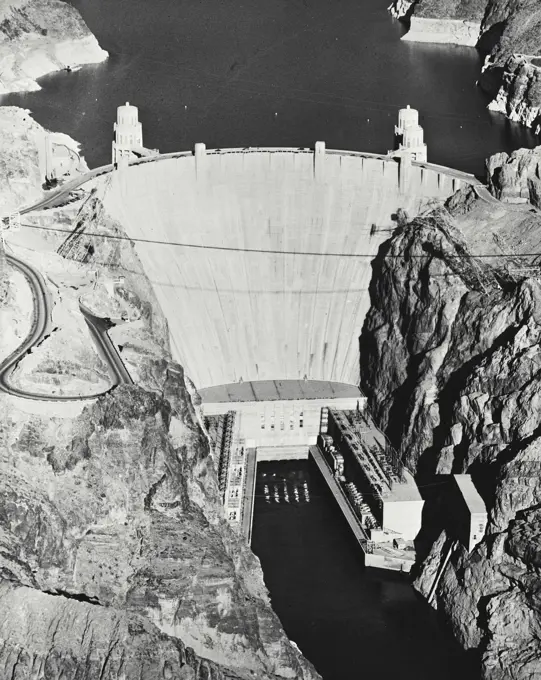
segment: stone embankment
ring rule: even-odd
[[[378,420],[395,446],[401,446],[407,464],[432,484],[451,472],[471,472],[490,510],[486,536],[470,554],[462,546],[453,551],[435,591],[434,605],[443,613],[463,647],[480,653],[484,680],[532,680],[541,666],[541,647],[538,634],[540,577],[539,570],[541,435],[541,284],[531,254],[539,251],[540,217],[530,204],[507,206],[478,198],[472,189],[463,190],[447,202],[447,208],[418,218],[395,233],[376,258],[370,292],[372,304],[361,337],[362,387]],[[511,200],[522,193],[535,176],[539,155],[529,153],[491,159],[489,165],[494,192]],[[426,597],[454,536],[435,532],[433,545],[415,584]],[[430,512],[439,513],[442,528],[452,526],[452,515],[434,499]],[[517,188],[511,189],[512,177],[517,178]]]
[[[105,60],[108,55],[100,46],[75,8],[60,0],[5,0],[0,5],[0,94],[19,91],[30,91],[40,89],[37,80],[48,73],[68,68],[76,68],[82,65],[99,63]]]
[[[475,46],[478,41],[481,25],[479,21],[469,21],[457,19],[446,19],[428,18],[413,16],[410,23],[410,30],[404,35],[403,39],[407,41],[452,44],[470,46]]]
[[[395,0],[388,9],[392,15],[409,23],[409,31],[403,36],[403,40],[419,42],[442,43],[475,46],[479,38],[483,13],[479,3],[466,3],[446,2],[436,3],[431,0]]]

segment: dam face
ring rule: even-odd
[[[386,156],[324,150],[320,145],[317,151],[294,149],[196,150],[195,154],[170,154],[129,165],[113,172],[111,178],[92,180],[103,189],[103,202],[108,213],[121,223],[129,237],[181,244],[177,246],[135,242],[135,247],[168,322],[173,354],[199,388],[244,380],[309,379],[356,384],[359,377],[359,337],[370,302],[368,292],[372,259],[394,226],[393,215],[399,207],[405,209],[412,218],[432,199],[444,199],[465,182],[475,182],[474,177],[427,164],[403,166]]]

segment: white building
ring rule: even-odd
[[[408,104],[405,109],[399,109],[398,124],[395,128],[395,137],[403,136],[404,131],[407,127],[419,125],[419,114],[417,110],[411,108]]]
[[[391,464],[393,454],[397,460],[397,454],[388,443],[383,433],[379,430],[366,410],[353,413],[345,411],[339,412],[334,410],[330,412],[329,431],[339,452],[343,454],[345,465],[345,476],[348,481],[354,483],[370,507],[379,529],[383,530],[374,540],[392,540],[392,536],[413,542],[421,528],[424,502],[412,475],[402,464],[399,473]],[[383,536],[386,531],[390,536]]]
[[[427,146],[424,142],[424,130],[419,124],[419,115],[417,110],[411,108],[408,104],[405,109],[401,109],[399,112],[398,124],[395,128],[395,135],[398,149],[389,152],[391,155],[400,157],[408,155],[411,161],[427,162]]]
[[[322,425],[322,419],[326,418],[326,407],[345,409],[363,408],[367,399],[356,386],[342,383],[310,380],[267,380],[231,384],[201,389],[202,409],[205,416],[215,416],[232,410],[236,411],[240,437],[246,448],[257,448],[257,461],[309,458],[309,446],[316,444]]]
[[[133,149],[141,149],[143,145],[142,125],[138,119],[138,108],[127,103],[125,105],[117,107],[117,121],[114,125],[115,139],[112,144],[112,163],[117,165],[120,159],[132,159]]]
[[[236,527],[249,539],[251,532],[256,465],[263,461],[305,459],[309,458],[309,446],[316,444],[318,435],[322,429],[326,430],[328,407],[350,409],[365,408],[366,398],[355,385],[313,380],[266,380],[234,383],[206,388],[199,390],[202,402],[201,407],[207,423],[214,419],[215,425],[213,447],[220,478],[220,487],[223,493],[224,513],[231,526]]]
[[[455,474],[453,478],[453,501],[452,506],[453,520],[457,537],[469,552],[482,540],[486,529],[487,521],[487,510],[483,500],[473,483],[470,474]]]
[[[424,502],[413,477],[406,468],[403,473],[404,479],[403,483],[394,484],[391,490],[383,497],[382,528],[395,533],[404,539],[413,541],[421,531]]]

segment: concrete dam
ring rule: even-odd
[[[480,196],[484,190],[473,176],[428,163],[417,110],[401,109],[395,133],[398,148],[384,155],[326,149],[324,142],[316,142],[314,149],[276,148],[208,149],[197,143],[193,152],[162,154],[144,147],[136,106],[119,106],[111,165],[96,169],[67,188],[93,187],[107,214],[120,225],[132,242],[169,325],[172,352],[198,389],[226,520],[250,542],[257,462],[311,458],[320,471],[364,553],[365,566],[409,571],[415,560],[415,538],[422,526],[423,501],[410,471],[370,415],[366,398],[359,388],[359,338],[370,301],[371,260],[397,225],[397,211],[403,208],[410,218],[442,201],[464,185],[476,185]],[[53,156],[45,166],[55,172],[58,162]],[[37,205],[48,205],[54,196]]]
[[[401,108],[395,133],[398,148],[385,155],[326,149],[324,142],[316,142],[314,149],[288,148],[248,148],[207,150],[204,144],[196,144],[194,151],[167,154],[145,149],[137,108],[128,104],[119,107],[112,152],[113,163],[85,183],[96,187],[106,210],[134,241],[136,250],[169,324],[172,351],[198,389],[230,383],[272,380],[312,380],[357,384],[359,377],[359,337],[370,302],[368,291],[373,257],[396,226],[396,211],[402,207],[411,218],[435,200],[440,202],[465,184],[478,184],[474,176],[425,162],[427,153],[416,109]]]
[[[169,323],[172,352],[198,388],[233,382],[273,379],[312,379],[357,384],[359,375],[359,336],[369,304],[368,286],[371,278],[371,260],[396,223],[392,216],[401,207],[412,217],[432,199],[444,199],[465,183],[477,183],[473,176],[424,163],[413,163],[405,168],[392,157],[326,149],[319,143],[316,150],[273,148],[209,150],[198,144],[195,153],[171,154],[138,161],[94,181],[103,184],[104,208],[120,222],[129,237],[183,244],[179,246],[135,242],[136,249]]]

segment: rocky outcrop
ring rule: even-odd
[[[388,8],[388,10],[394,18],[399,19],[406,19],[412,11],[415,4],[415,0],[394,0]]]
[[[290,645],[268,603],[257,560],[219,517],[215,479],[205,437],[199,430],[191,409],[182,406],[190,400],[182,381],[182,372],[178,370],[168,374],[167,390],[176,393],[176,408],[170,401],[139,388],[121,388],[89,405],[76,420],[32,418],[11,427],[3,452],[0,572],[14,587],[2,610],[7,620],[8,606],[23,607],[16,593],[47,605],[42,616],[60,616],[61,638],[51,653],[63,655],[62,649],[79,643],[80,638],[70,639],[71,618],[94,619],[92,611],[72,610],[72,599],[112,610],[102,615],[122,627],[132,619],[174,648],[176,639],[195,650],[198,655],[241,672],[252,671],[258,677],[316,678],[309,666]],[[24,624],[29,636],[23,647],[49,644],[29,618]],[[202,508],[192,501],[189,486],[197,484],[206,501]],[[66,605],[48,604],[42,593],[66,598]],[[114,635],[101,643],[110,646],[116,641]],[[21,586],[40,592],[30,596]]]
[[[119,678],[135,678],[143,680],[226,680],[243,678],[232,671],[225,672],[216,664],[199,658],[180,641],[161,634],[145,617],[89,602],[81,598],[67,598],[61,595],[46,594],[31,588],[17,586],[5,581],[0,586],[0,621],[2,676],[6,678],[23,678],[27,680],[40,680],[46,678],[77,677],[90,679],[115,680]]]
[[[361,337],[361,384],[381,426],[423,484],[439,483],[434,475],[469,471],[488,505],[489,523],[485,538],[470,554],[460,545],[453,550],[435,592],[435,602],[464,648],[480,650],[484,680],[531,679],[541,666],[541,648],[539,644],[539,552],[540,518],[541,418],[539,407],[541,396],[541,281],[505,267],[512,259],[504,242],[505,229],[494,226],[480,232],[482,214],[490,225],[498,214],[502,224],[516,224],[518,235],[513,249],[522,265],[529,260],[519,254],[536,252],[532,244],[539,235],[541,220],[524,205],[507,214],[503,205],[465,195],[455,196],[446,209],[429,213],[400,228],[381,249],[376,259],[370,293],[372,304]],[[427,597],[453,538],[444,533],[437,539],[417,578],[416,587]],[[452,527],[452,509],[441,522]]]
[[[73,69],[82,65],[102,62],[108,57],[107,53],[101,48],[75,8],[61,0],[3,0],[0,6],[0,94],[18,91],[28,91],[40,89],[37,80],[48,73],[67,68]]]
[[[120,388],[85,409],[79,418],[23,418],[13,407],[9,411],[11,425],[2,446],[2,503],[0,517],[0,572],[10,588],[2,599],[3,637],[2,666],[22,648],[45,664],[51,655],[58,665],[78,667],[85,677],[97,677],[86,651],[105,664],[108,650],[117,649],[109,677],[120,677],[121,658],[130,655],[133,643],[127,637],[119,646],[117,629],[125,636],[132,623],[148,636],[144,646],[160,639],[165,651],[191,647],[197,654],[222,666],[260,677],[316,678],[316,674],[289,643],[269,605],[257,560],[219,517],[216,481],[205,438],[199,429],[180,371],[168,373],[166,391],[176,396],[171,401],[139,388]],[[13,616],[23,619],[15,634],[6,625]],[[87,622],[88,643],[76,631]],[[100,628],[96,650],[90,630]],[[58,637],[45,632],[59,628]],[[192,498],[205,500],[200,506]],[[32,611],[42,612],[33,619]]]
[[[479,44],[480,51],[486,56],[479,85],[493,97],[489,109],[505,114],[509,119],[533,128],[537,135],[540,130],[541,87],[539,77],[541,61],[538,57],[541,53],[541,8],[536,0],[488,0],[482,27],[482,34]]]
[[[536,55],[540,53],[539,37],[541,30],[541,8],[536,0],[487,0],[483,24],[484,40],[481,46],[483,52],[490,55],[490,61],[499,66],[503,65],[513,54]]]
[[[98,354],[80,309],[76,290],[92,287],[92,279],[86,272],[76,271],[59,257],[30,248],[27,252],[17,251],[16,242],[25,247],[27,239],[32,246],[40,242],[44,246],[54,232],[47,229],[69,229],[72,209],[66,209],[63,214],[42,215],[38,218],[23,218],[24,227],[14,235],[9,229],[5,234],[9,254],[22,256],[28,263],[36,267],[51,283],[61,271],[59,282],[50,285],[51,311],[45,339],[21,360],[7,378],[10,385],[38,395],[61,394],[66,396],[73,395],[97,394],[111,388],[106,365]],[[5,223],[23,207],[38,201],[43,195],[39,148],[45,133],[44,129],[33,120],[27,111],[13,107],[0,107],[0,171],[4,180],[0,196],[0,215]],[[0,265],[4,295],[0,309],[0,324],[2,328],[0,352],[3,359],[19,347],[31,330],[34,313],[33,287],[20,271],[3,261]],[[66,135],[58,135],[69,148],[77,150],[79,145]],[[82,160],[77,171],[89,170]],[[43,231],[31,227],[44,227]],[[81,281],[86,278],[85,286]]]
[[[529,680],[536,677],[541,665],[541,646],[539,642],[539,592],[541,585],[539,574],[539,541],[541,529],[541,516],[538,508],[539,490],[538,480],[541,451],[538,443],[524,455],[532,456],[531,464],[522,469],[523,476],[519,477],[520,462],[513,462],[514,472],[510,475],[503,468],[502,477],[497,489],[497,497],[504,501],[495,506],[493,512],[494,525],[483,541],[469,555],[461,546],[456,549],[449,562],[437,589],[437,606],[450,623],[458,640],[467,649],[476,649],[481,657],[484,680]],[[414,586],[425,594],[433,580],[433,573],[428,570],[433,561],[441,562],[442,556],[441,541],[434,546]],[[527,510],[519,509],[526,504]],[[504,504],[507,508],[501,513]]]
[[[410,7],[406,7],[405,3],[408,2],[409,6],[413,6],[417,17],[438,19],[445,20],[449,19],[453,20],[482,21],[488,0],[395,0],[388,9],[392,14],[398,18],[403,18],[410,9]]]
[[[430,456],[433,449],[439,449],[438,428],[442,419],[441,409],[433,396],[439,392],[441,382],[456,371],[450,357],[464,358],[451,343],[461,343],[462,338],[455,323],[462,322],[466,304],[475,307],[485,295],[499,295],[499,287],[494,291],[491,276],[466,255],[466,244],[442,211],[417,220],[394,236],[382,249],[375,261],[370,293],[372,306],[366,319],[361,338],[362,383],[375,414],[398,448],[404,451],[406,462],[415,470],[420,459]],[[432,461],[442,466],[442,456]],[[451,437],[446,427],[443,440]],[[449,470],[452,465],[452,460],[444,463]],[[438,305],[436,310],[431,305],[435,299]],[[496,315],[497,306],[490,305]]]
[[[534,149],[518,149],[510,155],[506,153],[499,153],[490,157],[487,162],[487,178],[489,187],[494,196],[501,201],[511,203],[529,203],[541,209],[541,146]]]
[[[512,55],[499,70],[499,87],[496,95],[490,103],[488,108],[493,111],[505,114],[512,121],[521,123],[526,126],[532,128],[537,135],[541,132],[541,58],[538,66],[531,58],[520,55]],[[492,63],[486,63],[486,75],[480,81],[486,83],[496,68]]]

